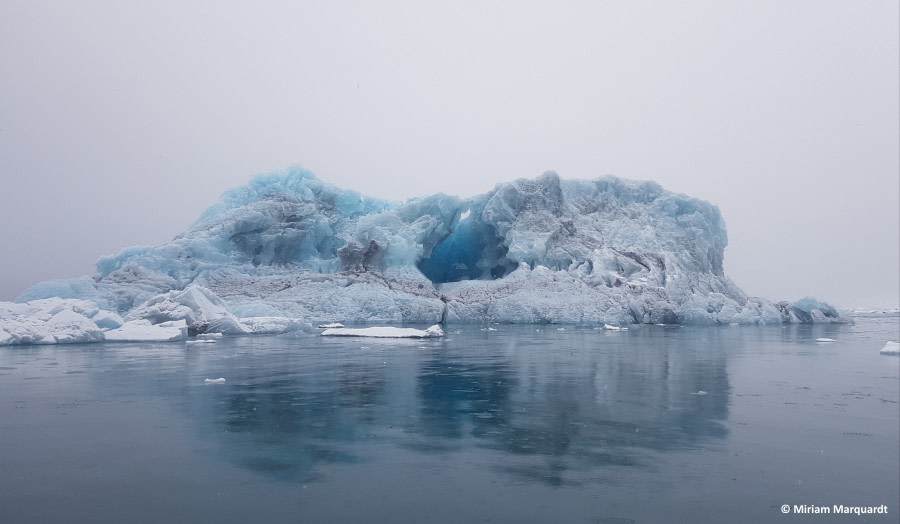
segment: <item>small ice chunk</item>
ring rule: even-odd
[[[266,317],[248,317],[240,318],[240,322],[244,328],[246,333],[259,334],[280,334],[298,330],[304,327],[308,327],[310,324],[300,321],[299,319],[287,317],[268,316]]]
[[[334,322],[330,323],[327,323],[318,325],[318,328],[323,329],[345,328],[343,324],[339,322]]]
[[[201,340],[214,340],[223,338],[223,337],[222,333],[203,333],[205,334],[201,334],[197,335],[196,339]]]
[[[212,343],[216,343],[216,340],[210,339],[191,339],[193,340],[188,340],[187,339],[186,344],[195,344]]]
[[[699,390],[697,393],[697,395],[705,395],[709,394],[707,392],[703,390]]]
[[[817,337],[816,342],[820,343],[824,343],[835,342],[835,339],[829,338],[818,338]]]
[[[900,354],[900,343],[893,341],[887,341],[884,346],[880,351],[881,354],[897,355]]]
[[[205,385],[206,384],[223,384],[227,383],[225,378],[221,378],[211,379],[208,378],[204,380]]]
[[[326,329],[320,334],[323,336],[350,336],[363,337],[386,338],[418,338],[439,337],[445,334],[439,325],[434,325],[424,330],[409,328],[387,327],[351,328],[334,328]]]
[[[187,327],[183,320],[172,322],[163,322],[162,324],[152,325],[148,320],[134,320],[132,321],[127,321],[119,328],[107,331],[104,334],[105,340],[112,342],[145,342],[154,341],[163,342],[184,340],[187,336]]]
[[[629,328],[625,327],[616,326],[608,324],[604,324],[604,329],[610,331],[622,331],[629,330],[627,329]]]

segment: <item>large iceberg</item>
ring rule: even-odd
[[[17,299],[21,303],[44,299],[80,300],[98,309],[97,329],[83,339],[102,339],[100,322],[148,320],[152,325],[184,319],[191,333],[216,332],[232,334],[289,330],[307,322],[334,321],[401,323],[491,322],[544,323],[585,322],[618,325],[633,323],[705,324],[846,322],[849,317],[810,297],[790,304],[746,296],[723,272],[726,227],[718,208],[704,201],[666,191],[656,183],[628,181],[609,176],[591,180],[563,180],[554,172],[499,185],[488,193],[465,199],[439,194],[398,203],[371,198],[327,184],[301,168],[294,168],[285,173],[255,177],[248,185],[228,191],[186,231],[160,247],[130,247],[116,255],[99,258],[95,276],[38,283]],[[7,320],[0,319],[0,340],[37,341],[36,336],[5,336]]]

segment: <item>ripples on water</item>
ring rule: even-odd
[[[856,326],[691,328],[646,326],[611,333],[583,326],[496,326],[497,332],[452,325],[443,340],[331,339],[310,335],[224,339],[215,344],[90,345],[0,348],[0,507],[6,521],[152,522],[190,520],[312,522],[549,522],[755,522],[779,519],[781,504],[889,505],[894,522],[899,511],[898,358],[878,355],[885,340],[898,338],[898,318],[863,319]],[[226,377],[226,384],[204,384],[204,379]],[[815,343],[821,337],[835,338],[832,344]]]

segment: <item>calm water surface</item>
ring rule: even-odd
[[[668,522],[899,522],[900,499],[900,358],[878,354],[885,341],[899,339],[900,321],[896,318],[862,319],[854,326],[701,328],[642,326],[623,332],[603,332],[588,326],[503,326],[450,326],[445,339],[424,341],[321,338],[312,334],[225,339],[213,344],[119,344],[0,348],[0,522],[565,522],[588,523]],[[888,506],[887,516],[782,515],[782,504]],[[225,385],[205,385],[203,379],[225,377]],[[818,337],[834,338],[833,343],[815,343]]]

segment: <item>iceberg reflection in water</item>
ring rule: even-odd
[[[855,326],[692,328],[646,326],[620,332],[582,327],[496,326],[496,331],[451,327],[444,338],[415,340],[333,339],[309,335],[229,338],[207,345],[170,344],[8,348],[0,351],[1,505],[14,521],[59,519],[153,521],[196,518],[322,521],[506,521],[601,521],[605,519],[722,521],[769,521],[782,503],[887,504],[896,509],[898,359],[879,355],[877,337],[891,338],[895,324],[863,324]],[[219,376],[227,382],[210,387],[204,381]],[[836,339],[832,344],[815,344],[822,337]]]

